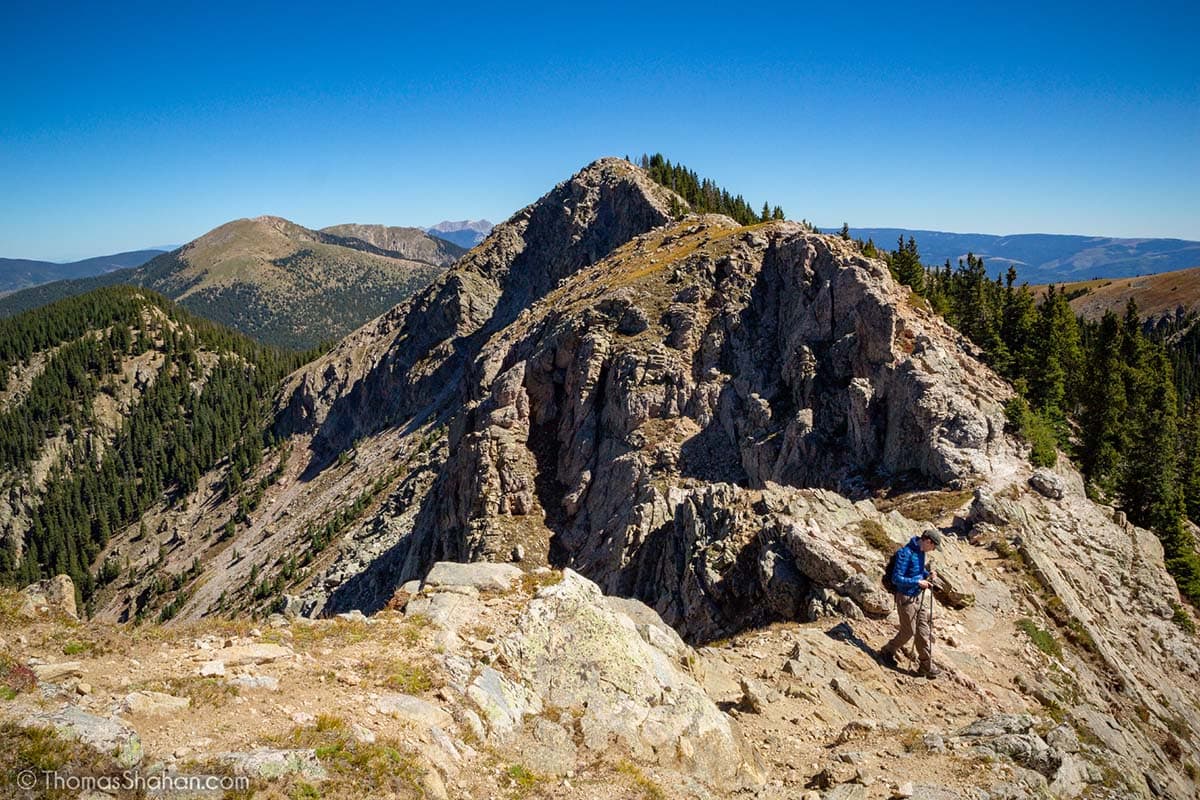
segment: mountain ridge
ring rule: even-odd
[[[26,259],[0,258],[0,296],[50,282],[75,278],[82,278],[126,268],[136,267],[167,251],[148,248],[140,250],[129,251],[68,262],[54,262]]]
[[[391,236],[395,244],[421,257],[413,259],[360,238],[309,229],[280,217],[262,216],[229,221],[171,252],[162,254],[134,269],[116,271],[101,276],[41,285],[0,300],[0,314],[19,312],[65,296],[72,296],[103,286],[122,284],[145,286],[182,303],[191,310],[274,345],[304,350],[343,335],[425,285],[462,253],[457,247],[409,229],[355,228],[362,236]]]

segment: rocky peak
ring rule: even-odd
[[[409,542],[403,574],[418,574],[431,559],[504,559],[525,531],[547,531],[535,548],[557,562],[572,564],[613,593],[642,596],[693,636],[720,635],[743,605],[752,609],[761,598],[730,574],[734,595],[723,599],[717,582],[699,592],[705,604],[729,605],[715,617],[690,611],[688,571],[707,541],[724,537],[732,527],[689,508],[695,505],[725,517],[744,504],[760,535],[736,545],[796,555],[785,542],[807,547],[806,536],[788,533],[811,523],[810,502],[796,491],[822,487],[862,498],[870,485],[960,486],[990,474],[1015,456],[1002,434],[1005,385],[963,349],[956,337],[935,315],[912,304],[882,263],[865,258],[848,244],[784,222],[746,228],[716,216],[692,219],[639,237],[595,265],[579,271],[483,346],[469,374],[468,405],[452,428],[449,459],[426,503],[432,509]],[[809,581],[851,580],[844,566],[799,579],[800,595]],[[877,599],[850,586],[846,594],[865,607],[879,607]],[[728,487],[719,502],[703,501],[712,483]]]
[[[504,327],[564,278],[606,256],[634,236],[669,221],[670,194],[626,161],[609,157],[593,163],[496,228],[487,239],[426,290],[351,335],[328,355],[299,371],[286,381],[278,402],[278,433],[312,433],[317,451],[335,452],[362,434],[405,422],[417,415],[436,415],[444,400],[458,396],[461,371],[488,335]]]

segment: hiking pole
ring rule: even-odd
[[[930,652],[930,667],[932,670],[934,666],[933,655],[934,643],[935,639],[934,626],[934,619],[935,597],[932,583],[929,591],[930,605],[929,614],[930,636],[929,646]]]

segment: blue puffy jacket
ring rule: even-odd
[[[921,550],[920,538],[913,536],[909,543],[897,552],[894,568],[891,577],[893,586],[897,592],[912,597],[920,593],[919,581],[928,578],[929,574],[925,564],[925,553]]]

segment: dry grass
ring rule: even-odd
[[[371,631],[371,624],[360,620],[347,620],[336,619],[314,621],[309,624],[293,624],[289,629],[292,633],[291,645],[296,649],[310,648],[315,646],[346,645],[356,644],[369,638]]]
[[[907,753],[922,753],[927,752],[928,748],[925,743],[924,738],[924,734],[920,729],[913,727],[909,727],[900,731],[898,735],[898,741]]]
[[[512,764],[503,770],[510,783],[511,797],[518,798],[523,798],[528,796],[533,792],[538,789],[539,785],[545,783],[549,778],[528,768],[521,764]]]
[[[914,492],[877,500],[875,504],[880,511],[885,513],[895,510],[909,519],[920,522],[934,522],[961,508],[974,497],[972,489],[946,491]]]
[[[1070,301],[1073,311],[1089,319],[1098,319],[1109,309],[1120,317],[1129,299],[1135,299],[1142,317],[1153,317],[1174,312],[1179,305],[1189,310],[1200,310],[1200,267],[1131,278],[1103,279],[1065,284],[1060,287],[1070,294],[1081,292],[1080,296]],[[1046,286],[1033,287],[1038,296],[1044,294]]]
[[[563,579],[563,573],[558,570],[548,570],[550,571],[536,573],[530,572],[523,574],[519,582],[519,585],[522,591],[529,595],[535,594],[542,588],[560,583]]]
[[[33,792],[17,785],[18,776],[31,769],[37,777],[49,772],[76,777],[90,777],[104,780],[115,788],[121,785],[120,779],[123,768],[112,758],[84,744],[62,738],[51,728],[35,727],[22,727],[6,722],[0,724],[0,738],[5,744],[0,750],[0,797],[32,797],[56,800],[77,797],[77,792],[71,789],[40,786]],[[135,794],[126,791],[117,793],[117,798],[133,798]]]
[[[400,626],[399,635],[407,645],[411,646],[417,644],[423,637],[427,629],[432,625],[432,621],[426,616],[421,614],[411,614],[406,616]]]
[[[202,706],[219,707],[224,705],[239,694],[239,688],[218,678],[190,675],[192,676],[173,676],[165,679],[145,681],[136,685],[136,689],[154,691],[190,699],[193,708]]]
[[[856,533],[872,548],[889,557],[900,545],[889,537],[883,525],[875,520],[865,519],[858,522]]]
[[[6,588],[0,589],[0,621],[7,627],[18,624],[23,620],[19,613],[23,603],[21,596],[17,591]]]
[[[645,775],[638,766],[627,760],[621,760],[616,767],[616,771],[627,779],[634,789],[640,792],[643,800],[665,800],[666,794],[660,785]]]
[[[406,694],[420,694],[434,688],[438,683],[431,672],[423,664],[416,664],[400,659],[382,659],[371,663],[369,670],[382,687]]]
[[[290,748],[312,748],[318,760],[329,773],[328,780],[320,783],[318,792],[306,782],[293,778],[275,787],[282,792],[279,797],[318,797],[323,799],[340,798],[359,800],[364,797],[425,798],[427,794],[423,786],[424,770],[417,756],[397,739],[381,738],[372,743],[356,741],[346,721],[337,716],[320,715],[313,726],[297,726],[289,734],[269,738],[269,744]]]

